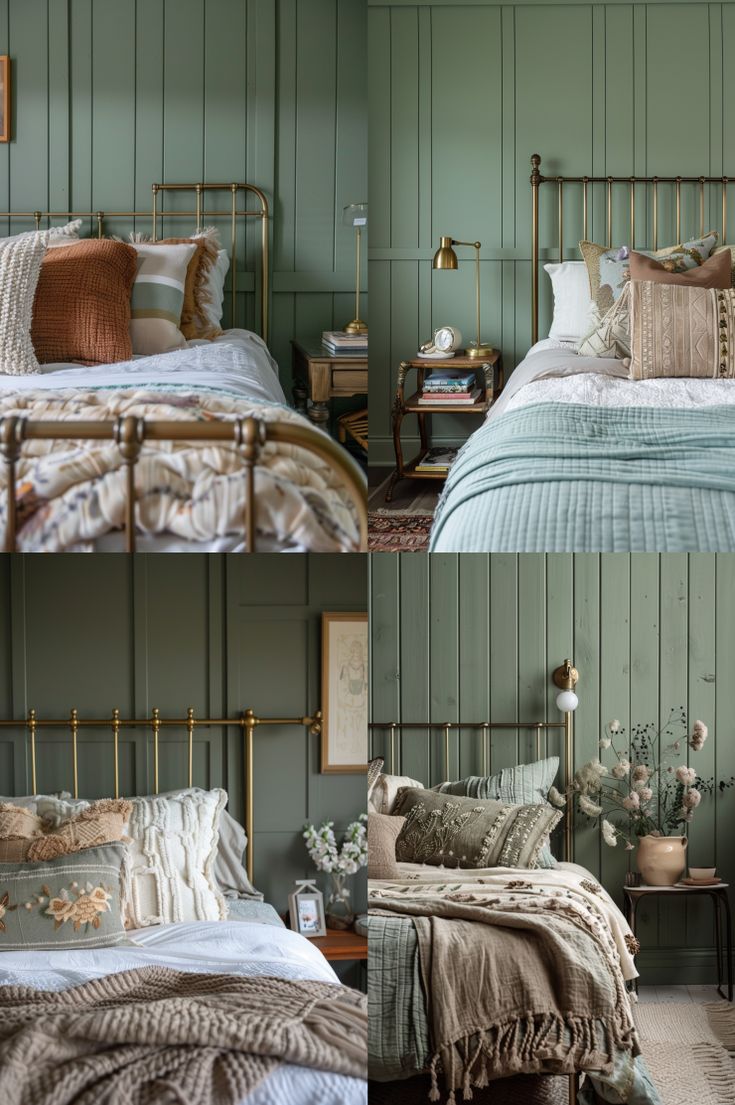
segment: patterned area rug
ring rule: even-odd
[[[429,514],[417,514],[395,511],[369,511],[369,549],[374,552],[416,552],[425,551],[428,547],[429,537],[433,516]]]

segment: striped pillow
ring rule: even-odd
[[[432,788],[438,792],[465,796],[479,799],[500,801],[506,804],[519,805],[548,804],[548,794],[559,769],[559,757],[550,757],[546,759],[502,769],[499,773],[485,777],[471,776],[455,782],[446,782]],[[537,866],[546,869],[556,868],[556,862],[546,841],[537,858]]]
[[[134,354],[150,355],[165,352],[182,347],[186,340],[180,328],[188,266],[197,249],[197,243],[193,241],[189,244],[163,245],[159,243],[132,243],[138,255],[138,266],[132,294],[130,330]]]

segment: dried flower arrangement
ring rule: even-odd
[[[712,794],[715,789],[723,791],[735,784],[735,777],[718,781],[701,779],[695,769],[686,764],[673,762],[688,748],[695,752],[701,751],[708,735],[707,725],[700,720],[695,721],[689,734],[686,713],[683,707],[673,708],[665,725],[659,728],[652,723],[634,725],[628,742],[625,729],[617,719],[608,722],[604,736],[599,741],[600,751],[611,751],[616,759],[610,768],[599,760],[587,762],[576,771],[571,785],[564,794],[552,787],[549,797],[554,806],[563,807],[571,799],[579,811],[594,821],[601,819],[602,837],[607,846],[616,847],[619,839],[625,841],[626,851],[635,849],[633,838],[649,835],[664,836],[679,833],[685,835],[704,794]]]

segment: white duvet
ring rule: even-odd
[[[130,969],[152,965],[199,973],[225,973],[243,976],[266,975],[303,980],[309,979],[338,984],[337,976],[321,953],[303,937],[287,929],[258,923],[257,922],[200,922],[166,925],[137,930],[129,934],[135,945],[92,949],[0,953],[0,985],[17,984],[47,990],[65,989],[93,978]],[[367,1086],[364,1081],[287,1064],[283,1064],[247,1098],[247,1105],[367,1105]]]
[[[511,374],[500,397],[489,411],[488,418],[492,419],[505,412],[535,403],[556,402],[601,407],[639,407],[690,408],[698,406],[735,404],[735,380],[683,378],[636,381],[628,379],[628,361],[580,356],[572,344],[546,339],[533,346],[526,357]]]

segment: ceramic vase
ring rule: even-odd
[[[687,838],[682,836],[662,836],[646,835],[639,839],[637,855],[637,866],[644,883],[653,886],[670,886],[675,884],[685,872],[686,859]]]

